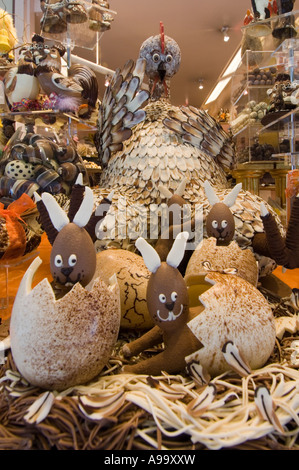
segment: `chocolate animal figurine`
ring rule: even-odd
[[[137,238],[136,245],[142,254],[147,267],[151,272],[147,290],[147,300],[149,312],[154,322],[155,326],[140,338],[124,346],[123,351],[124,355],[128,357],[138,354],[145,349],[164,341],[165,350],[157,355],[132,366],[124,366],[124,372],[131,372],[139,374],[145,374],[159,375],[163,370],[173,374],[182,370],[186,365],[184,357],[201,348],[201,345],[187,326],[187,322],[191,320],[187,288],[183,278],[177,268],[183,258],[188,237],[188,233],[182,232],[176,238],[166,260],[162,263],[155,249],[142,238]]]
[[[165,261],[169,252],[178,233],[185,231],[189,231],[189,241],[195,228],[196,222],[200,222],[199,217],[195,216],[191,219],[188,214],[184,212],[184,206],[190,207],[186,200],[183,197],[187,182],[187,178],[184,178],[173,193],[163,186],[159,186],[160,192],[167,198],[168,214],[167,226],[165,230],[161,227],[162,232],[155,246],[155,249],[160,257],[161,261]],[[178,268],[182,275],[184,273],[192,252],[191,250],[187,250]]]
[[[208,181],[205,181],[204,188],[208,199],[212,207],[206,219],[206,225],[207,235],[210,237],[215,237],[217,241],[217,245],[228,245],[234,237],[235,231],[235,226],[234,217],[230,209],[230,207],[234,205],[239,192],[242,187],[241,183],[237,184],[227,196],[221,202]]]
[[[52,195],[48,193],[43,193],[41,197],[35,192],[36,204],[41,216],[42,224],[52,245],[52,249],[50,259],[50,268],[54,281],[61,285],[74,284],[78,281],[84,287],[92,280],[96,267],[96,254],[94,243],[96,238],[95,227],[98,222],[104,218],[108,211],[111,203],[109,196],[103,199],[100,205],[101,207],[94,211],[93,194],[92,190],[88,187],[84,187],[82,183],[82,174],[80,174],[73,188],[69,210],[67,215],[63,210]]]
[[[211,272],[206,275],[207,286],[213,284],[199,298],[200,302],[197,307],[189,308],[189,298],[186,283],[177,268],[183,258],[188,236],[188,232],[182,232],[177,236],[165,262],[161,262],[160,258],[154,248],[141,237],[136,242],[137,247],[142,254],[145,263],[152,274],[148,282],[147,295],[148,311],[156,325],[141,337],[123,347],[124,356],[131,357],[163,341],[165,348],[162,352],[148,359],[124,367],[124,373],[159,375],[163,371],[173,375],[193,365],[203,369],[203,376],[216,375],[231,369],[236,370],[241,375],[247,375],[252,368],[259,368],[265,363],[272,351],[275,343],[275,327],[273,315],[270,305],[260,292],[250,283],[236,275]]]
[[[286,234],[286,236],[282,237],[272,214],[270,214],[263,203],[261,205],[261,218],[263,222],[265,232],[263,241],[266,246],[265,249],[268,249],[271,257],[278,265],[288,269],[294,269],[299,268],[299,246],[298,242],[299,224],[299,194],[295,198],[292,206]]]

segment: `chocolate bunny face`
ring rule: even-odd
[[[50,259],[50,267],[53,278],[56,282],[63,285],[79,283],[84,287],[92,280],[96,267],[96,251],[94,246],[95,230],[96,223],[103,219],[108,212],[111,202],[109,196],[102,200],[95,214],[92,188],[83,185],[83,178],[81,173],[77,179],[72,191],[68,214],[60,207],[54,197],[50,194],[45,192],[40,196],[35,192],[36,205],[40,213],[42,223],[52,247]]]
[[[70,223],[58,233],[53,245],[50,258],[50,268],[54,280],[60,284],[74,284],[79,281],[84,287],[91,281],[95,271],[96,265],[95,247],[90,236],[84,228],[80,227],[73,223]]]
[[[147,296],[147,301],[149,312],[154,322],[163,330],[170,328],[175,324],[175,328],[177,328],[179,323],[185,321],[185,316],[188,311],[189,302],[187,288],[182,276],[176,268],[169,266],[166,262],[162,262],[161,265],[157,271],[151,275],[148,283]]]
[[[234,218],[229,208],[225,204],[221,203],[216,203],[212,208],[207,217],[206,222],[207,235],[210,237],[213,237],[217,239],[217,244],[227,244],[233,239],[235,231],[235,225]]]
[[[230,209],[230,207],[234,205],[239,192],[242,186],[241,183],[235,186],[230,193],[226,196],[222,202],[220,202],[211,185],[207,180],[204,184],[206,195],[212,207],[206,219],[206,228],[208,237],[215,237],[217,241],[217,245],[229,245],[234,236],[235,230],[235,226],[234,217]]]
[[[177,236],[167,257],[166,262],[162,262],[156,250],[143,239],[139,238],[136,242],[136,246],[141,252],[145,263],[151,274],[148,284],[147,291],[147,304],[149,312],[154,322],[164,331],[174,328],[177,329],[186,322],[186,318],[189,310],[188,291],[184,280],[177,268],[181,261],[184,255],[186,243],[189,236],[187,232],[182,232]]]

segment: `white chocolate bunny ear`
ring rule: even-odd
[[[262,217],[264,217],[268,215],[269,213],[264,203],[261,203],[260,206],[260,212]]]
[[[64,210],[61,208],[55,198],[49,193],[44,192],[46,193],[43,193],[41,198],[46,208],[52,223],[55,228],[58,232],[66,225],[70,222],[68,217]]]
[[[228,195],[224,198],[223,203],[229,207],[232,207],[235,203],[237,197],[239,193],[242,188],[242,183],[240,183],[236,185]]]
[[[212,207],[215,204],[220,202],[220,201],[213,188],[210,183],[206,180],[204,183],[204,189],[209,202]]]
[[[169,265],[175,268],[177,268],[181,262],[184,256],[187,241],[189,237],[189,236],[188,232],[182,232],[177,235],[177,236],[167,257],[166,262]]]
[[[159,256],[155,249],[143,238],[139,237],[136,241],[135,245],[142,255],[143,258],[146,265],[150,272],[155,273],[157,270],[161,265],[161,261]]]
[[[74,223],[80,227],[85,227],[89,221],[91,217],[93,210],[94,200],[93,196],[93,192],[90,187],[86,186],[85,189],[84,197],[80,206],[76,214],[73,219],[73,223]]]

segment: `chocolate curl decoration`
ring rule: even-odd
[[[54,226],[50,218],[47,210],[42,200],[40,199],[36,201],[36,205],[40,215],[42,227],[46,233],[50,244],[53,245],[54,242],[59,232],[58,231]]]
[[[77,183],[73,185],[70,202],[70,205],[68,213],[68,217],[70,221],[71,222],[72,222],[83,200],[83,198],[85,190],[85,186]]]
[[[285,239],[281,236],[275,220],[272,214],[268,214],[262,218],[268,246],[271,258],[279,265],[289,269],[295,269],[299,267],[299,250],[298,239],[299,217],[299,198],[296,197],[292,207],[292,209],[288,225],[286,237]]]
[[[21,197],[12,203],[4,210],[4,205],[0,202],[0,217],[5,219],[9,242],[9,246],[4,254],[1,259],[8,259],[15,258],[19,257],[23,255],[26,247],[26,236],[24,228],[20,222],[26,223],[22,220],[21,215],[28,210],[35,208],[35,204],[32,200],[28,195],[24,193]]]
[[[97,238],[96,231],[96,226],[100,221],[104,219],[108,212],[111,204],[111,200],[108,200],[110,199],[104,197],[101,201],[95,212],[93,212],[89,221],[85,227],[85,229],[88,233],[94,242]]]
[[[291,251],[297,266],[295,267],[299,267],[299,210],[299,194],[294,200],[291,210],[286,236],[286,245]]]

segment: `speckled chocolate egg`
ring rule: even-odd
[[[145,265],[142,257],[134,253],[127,250],[117,249],[110,249],[97,253],[97,266],[94,278],[99,277],[107,283],[112,274],[116,274],[117,280],[120,288],[121,308],[121,327],[131,329],[137,328],[144,329],[153,327],[153,322],[149,315],[146,299],[146,294],[147,286],[150,275],[149,271]]]
[[[34,177],[34,167],[31,163],[27,163],[21,160],[13,160],[8,163],[5,168],[5,175],[13,179],[33,179]]]
[[[89,292],[78,283],[63,297],[57,301],[48,279],[44,279],[32,289],[33,277],[42,260],[37,257],[30,265],[22,280],[14,302],[11,318],[10,327],[11,349],[14,361],[20,373],[33,385],[50,390],[63,390],[76,385],[85,383],[99,374],[109,359],[118,336],[120,321],[119,287],[114,277],[109,286],[99,279],[95,280],[92,288]]]

